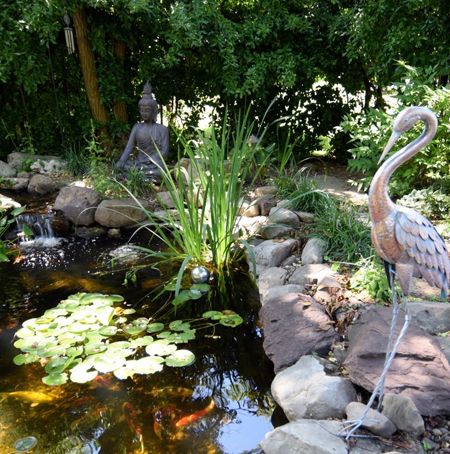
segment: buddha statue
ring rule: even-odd
[[[158,105],[152,94],[152,88],[148,80],[144,88],[142,97],[138,104],[140,116],[142,121],[135,124],[132,129],[126,146],[120,158],[116,164],[116,168],[124,170],[126,172],[132,169],[140,170],[145,174],[148,179],[157,182],[161,181],[161,168],[163,168],[163,159],[167,158],[169,150],[169,135],[168,128],[163,125],[156,122],[158,110]],[[133,159],[132,155],[133,150],[137,150],[137,154]]]

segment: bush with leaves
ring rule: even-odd
[[[360,189],[367,189],[378,166],[378,160],[391,133],[393,120],[398,113],[405,108],[412,105],[418,105],[430,108],[438,117],[439,126],[435,138],[424,150],[398,169],[391,178],[390,193],[395,196],[401,196],[409,192],[412,188],[419,189],[431,186],[435,188],[441,188],[446,192],[450,191],[450,137],[448,133],[450,126],[450,89],[443,87],[436,87],[433,75],[433,68],[419,70],[401,63],[405,71],[403,79],[391,87],[390,97],[386,97],[386,103],[389,107],[389,113],[372,108],[360,115],[346,116],[341,125],[344,131],[350,134],[352,146],[350,151],[353,157],[348,164],[349,170],[361,172],[365,175],[359,182]],[[395,152],[418,136],[423,125],[419,124],[399,139]]]

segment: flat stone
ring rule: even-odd
[[[385,392],[403,395],[411,398],[421,415],[429,416],[450,414],[450,366],[438,343],[434,338],[419,327],[413,319],[399,347],[398,352],[393,361],[386,380]],[[382,370],[385,358],[387,340],[391,322],[392,309],[378,306],[372,306],[363,309],[359,318],[348,330],[349,345],[348,352],[344,365],[352,382],[371,392],[377,382]],[[397,331],[404,322],[400,316]]]
[[[20,203],[9,197],[0,194],[0,207],[6,209],[10,209],[18,208],[22,205]]]
[[[420,435],[424,433],[425,429],[424,421],[413,402],[409,397],[395,394],[386,394],[383,399],[383,407],[382,414],[384,415],[394,423],[398,430],[414,434],[415,435]]]
[[[129,227],[137,224],[147,219],[145,212],[141,207],[138,202],[131,198],[127,199],[119,199],[103,200],[98,206],[95,212],[95,221],[101,225],[108,228],[114,228]],[[144,201],[141,201],[144,207],[149,205]]]
[[[248,217],[255,217],[260,215],[260,207],[256,200],[251,202],[243,202],[239,212],[240,215]]]
[[[274,224],[266,224],[262,226],[259,231],[260,236],[267,240],[273,239],[280,238],[292,237],[296,229],[292,227],[278,224]]]
[[[327,264],[312,264],[308,265],[303,265],[297,268],[288,280],[289,283],[301,285],[305,286],[317,284],[319,280],[321,280],[329,276],[334,276],[335,274]]]
[[[245,235],[250,236],[254,236],[258,234],[262,227],[267,221],[267,216],[254,216],[256,217],[239,216],[236,221],[236,225],[235,230],[237,232],[241,231]]]
[[[306,212],[296,211],[296,213],[300,220],[301,221],[305,223],[312,223],[314,220],[314,214]]]
[[[450,331],[450,305],[446,302],[411,302],[409,306],[412,317],[414,318],[419,326],[429,334],[436,334]]]
[[[277,195],[278,189],[276,186],[261,186],[263,187],[258,187],[254,189],[254,193],[256,197],[271,196]]]
[[[299,295],[299,296],[303,294],[304,288],[301,286],[293,284],[288,284],[286,285],[280,285],[274,286],[268,289],[265,294],[261,295],[261,304],[263,307],[267,300],[268,301],[273,300],[273,301],[278,300],[283,300],[284,296],[288,294],[295,294]],[[262,274],[267,272],[266,268]]]
[[[316,352],[322,356],[327,356],[333,342],[337,338],[337,334],[330,324],[330,319],[322,307],[309,296],[296,293],[288,293],[278,298],[268,299],[260,311],[260,319],[264,329],[264,336],[263,347],[268,357],[272,360],[276,373],[293,364],[302,356]]]
[[[162,192],[156,193],[156,199],[157,201],[162,207],[171,209],[175,207],[171,193],[168,191],[164,191]]]
[[[28,186],[28,192],[42,195],[49,194],[56,191],[57,187],[54,181],[49,177],[45,175],[37,174],[30,179]]]
[[[27,189],[29,181],[29,179],[27,178],[10,177],[8,178],[3,178],[0,182],[0,189],[5,189],[15,191],[21,191]]]
[[[288,209],[276,206],[272,208],[269,213],[269,222],[273,224],[278,224],[290,227],[297,229],[300,227],[300,221],[296,213]]]
[[[0,160],[0,177],[5,178],[14,177],[16,174],[16,170],[11,166],[5,162]]]
[[[280,406],[288,419],[292,421],[303,418],[314,419],[341,418],[345,417],[345,410],[348,404],[356,398],[356,392],[349,380],[336,376],[328,376],[324,371],[324,367],[315,357],[307,355],[300,358],[296,363],[277,374],[271,385],[271,390],[273,398]]]
[[[260,444],[265,454],[348,454],[347,446],[343,439],[337,435],[342,429],[342,424],[335,421],[302,419],[281,426],[266,434]]]
[[[284,240],[268,240],[261,243],[257,246],[253,248],[256,264],[266,267],[270,267],[277,266],[290,255],[293,249],[297,245],[297,241],[293,239],[288,239]]]
[[[372,409],[369,409],[361,427],[363,427],[375,434],[385,438],[389,437],[397,431],[396,427],[388,418],[377,411]],[[352,402],[347,405],[346,411],[348,420],[352,421],[360,419],[366,409],[365,405],[359,402]]]

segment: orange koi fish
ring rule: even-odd
[[[211,397],[211,402],[204,408],[196,412],[189,415],[185,416],[180,419],[175,423],[175,427],[180,428],[189,425],[203,417],[212,411],[215,407],[215,403],[213,399]]]

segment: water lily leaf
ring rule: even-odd
[[[124,332],[125,332],[131,336],[135,336],[145,331],[147,326],[146,325],[144,326],[140,325],[128,324],[123,327]]]
[[[21,328],[15,333],[16,337],[20,338],[24,338],[31,337],[35,335],[35,331],[28,328]]]
[[[26,364],[29,364],[37,361],[40,359],[38,355],[30,353],[25,353],[27,354],[20,354],[15,356],[13,360],[14,364],[18,365],[18,366]]]
[[[165,339],[169,338],[172,334],[172,332],[170,331],[163,331],[159,333],[158,332],[157,337],[161,339]]]
[[[103,343],[99,342],[89,342],[91,343],[87,343],[84,347],[84,353],[87,355],[91,355],[104,352],[107,348],[107,345]]]
[[[102,302],[104,299],[105,295],[100,293],[84,293],[79,300],[81,304],[86,305],[92,304],[94,301],[98,301]]]
[[[90,325],[85,324],[83,323],[75,322],[68,326],[68,331],[75,334],[82,333],[88,331],[90,331]]]
[[[123,358],[117,357],[114,358],[102,355],[95,358],[94,363],[94,367],[98,372],[105,373],[112,372],[117,369],[118,369],[124,365],[125,361]]]
[[[37,351],[37,353],[40,357],[45,358],[49,358],[53,356],[57,356],[64,355],[66,351],[66,347],[57,344],[53,345],[47,344],[47,345],[40,347]]]
[[[47,344],[48,342],[46,338],[34,336],[33,337],[21,338],[16,341],[15,341],[13,345],[17,348],[25,352],[31,352],[36,350],[40,347]]]
[[[133,376],[135,372],[132,369],[125,366],[118,369],[117,369],[113,372],[117,379],[123,380]]]
[[[158,339],[146,347],[145,352],[150,356],[163,356],[168,355],[172,353],[177,350],[176,345],[171,344],[168,340],[164,339]]]
[[[55,374],[59,374],[63,372],[66,367],[67,362],[68,358],[63,356],[59,356],[54,358],[46,364],[45,369],[44,367],[45,371],[46,372],[50,375]]]
[[[51,319],[55,319],[61,316],[67,315],[67,311],[65,309],[59,308],[53,308],[46,311],[45,310],[44,316]]]
[[[136,352],[134,348],[110,349],[109,348],[102,354],[112,357],[117,357],[124,358],[132,355]]]
[[[194,297],[193,297],[190,290],[183,290],[170,302],[173,306],[177,307],[183,304],[188,301],[192,300],[193,299],[198,299]],[[201,293],[199,291],[200,295],[201,297]]]
[[[125,317],[118,317],[115,321],[116,324],[118,325],[123,324],[127,322],[127,318]]]
[[[202,293],[208,293],[211,287],[209,284],[205,283],[199,283],[192,285],[191,290],[197,290],[201,292]]]
[[[62,308],[68,311],[69,312],[73,312],[77,310],[80,306],[80,303],[76,301],[68,301],[63,304],[60,305],[60,308]]]
[[[36,318],[32,318],[27,320],[22,323],[22,326],[26,328],[34,329],[34,328],[36,324]]]
[[[223,315],[222,312],[212,310],[210,311],[204,312],[202,315],[203,318],[207,318],[216,321],[221,319]]]
[[[58,343],[62,345],[74,345],[74,344],[83,342],[89,335],[89,333],[86,334],[86,336],[83,334],[79,334],[68,332],[67,332],[60,334],[58,337]]]
[[[138,347],[146,346],[153,342],[153,338],[150,336],[145,336],[134,339],[133,338],[130,342],[131,346],[135,348]]]
[[[131,343],[128,341],[118,341],[116,342],[110,343],[108,346],[108,350],[112,350],[117,349],[117,350],[129,348],[131,347]]]
[[[92,332],[88,332],[85,334],[85,338],[86,338],[88,342],[101,342],[108,338],[100,334],[100,331],[104,328],[102,328],[98,331]]]
[[[104,325],[109,325],[110,322],[114,313],[114,308],[110,307],[102,307],[98,309],[97,309],[95,313],[98,320]]]
[[[85,383],[90,381],[94,379],[98,374],[97,370],[89,371],[87,368],[85,363],[84,362],[77,365],[71,369],[70,378],[72,382],[79,383]]]
[[[76,347],[71,347],[67,348],[66,353],[68,357],[73,359],[74,358],[78,356],[82,355],[84,350],[82,346],[74,346]]]
[[[222,316],[222,317],[219,321],[220,324],[229,327],[234,327],[238,326],[243,323],[243,321],[242,317],[235,313],[227,315]]]
[[[130,315],[135,313],[136,311],[135,309],[131,308],[123,310],[122,314],[123,313],[125,315]]]
[[[189,295],[191,300],[196,300],[201,298],[203,294],[199,289],[192,287],[191,288],[189,291]]]
[[[168,366],[175,367],[180,367],[187,366],[191,364],[195,361],[195,355],[191,351],[184,349],[180,349],[182,350],[178,350],[165,358],[165,362]]]
[[[68,379],[67,373],[52,373],[42,378],[42,382],[46,384],[46,385],[55,386],[61,385],[66,383]]]
[[[127,361],[126,366],[138,374],[149,374],[161,371],[163,368],[163,364],[164,360],[156,355],[151,357],[144,357],[138,360],[133,360]]]
[[[188,322],[184,322],[181,320],[174,320],[176,321],[172,321],[169,325],[169,328],[174,331],[185,331],[190,329],[190,323]]]
[[[102,326],[104,327],[100,328],[99,333],[104,336],[113,336],[117,333],[118,329],[116,326]]]
[[[156,322],[154,323],[150,323],[147,327],[147,332],[149,333],[153,333],[161,331],[164,329],[164,325],[165,324]]]

